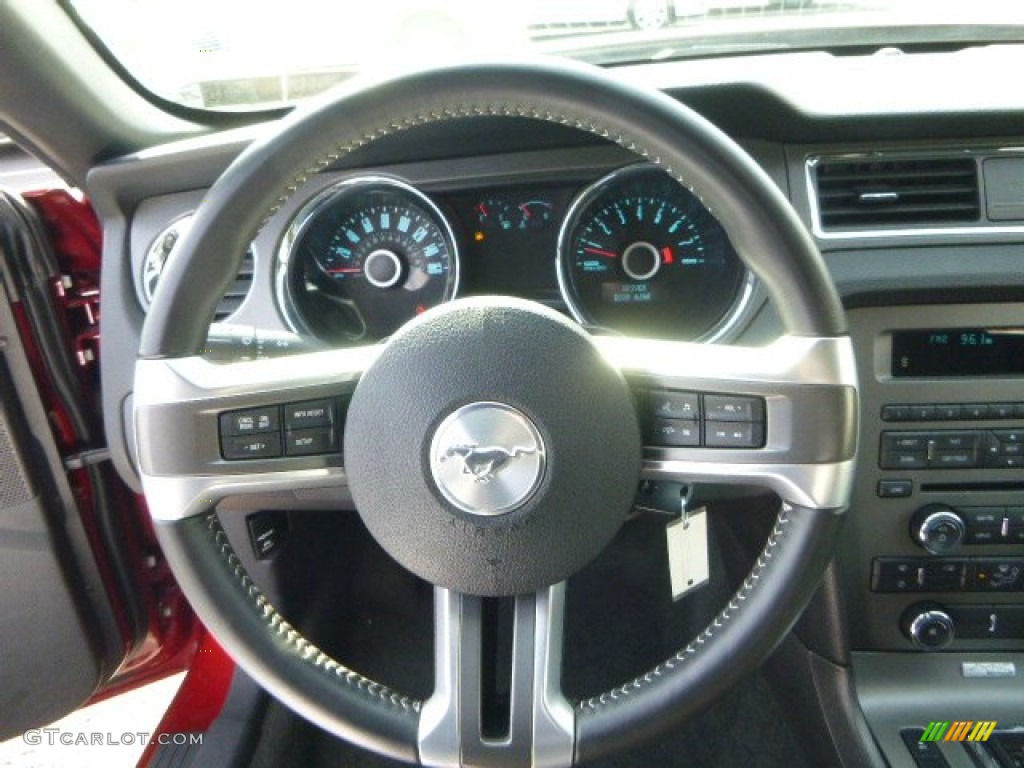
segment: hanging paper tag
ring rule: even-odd
[[[682,518],[669,524],[666,529],[671,588],[674,601],[709,581],[709,570],[706,508],[702,507],[685,513]]]

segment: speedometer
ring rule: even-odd
[[[720,224],[697,198],[660,169],[642,164],[615,171],[584,191],[572,204],[559,238],[558,275],[564,298],[578,321],[632,335],[672,339],[710,339],[720,337],[733,324],[751,295],[752,281]]]
[[[279,257],[279,296],[285,316],[296,331],[307,331],[329,340],[357,341],[383,339],[416,314],[453,297],[458,284],[457,249],[447,220],[428,198],[404,182],[382,177],[362,177],[348,180],[324,192],[300,213],[286,238]]]

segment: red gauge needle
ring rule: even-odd
[[[363,269],[356,267],[349,268],[336,268],[328,269],[327,272],[331,274],[359,273]]]
[[[613,252],[605,250],[595,248],[591,247],[585,247],[583,251],[608,258],[616,258],[617,254]]]

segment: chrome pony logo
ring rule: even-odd
[[[438,459],[441,462],[458,457],[463,463],[462,473],[472,476],[476,483],[489,483],[504,468],[513,460],[522,455],[532,454],[536,452],[536,448],[520,447],[515,447],[510,450],[500,446],[491,446],[483,447],[473,444],[462,444],[448,447]]]
[[[450,503],[460,510],[469,514],[488,516],[504,514],[524,505],[540,487],[546,474],[546,447],[539,429],[525,413],[507,404],[491,401],[479,401],[462,406],[449,414],[436,429],[428,449],[429,470],[439,492]]]

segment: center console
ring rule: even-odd
[[[1005,304],[955,304],[862,308],[849,311],[861,384],[861,425],[858,468],[840,562],[848,611],[855,683],[859,701],[875,738],[892,766],[978,766],[969,748],[953,742],[925,746],[916,736],[935,722],[991,721],[1001,745],[1011,737],[1002,732],[1024,724],[1024,435],[1024,303]]]

